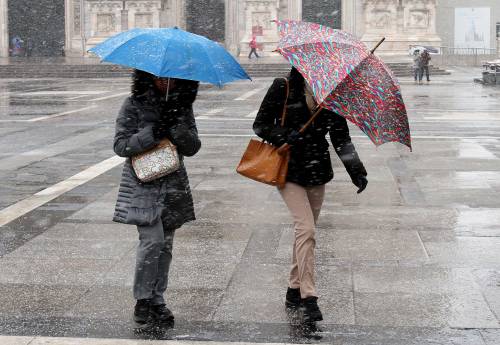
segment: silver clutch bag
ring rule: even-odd
[[[163,139],[155,148],[136,156],[132,157],[132,165],[137,176],[141,182],[150,182],[154,180],[165,176],[178,170],[180,166],[179,156],[175,145],[169,139]]]

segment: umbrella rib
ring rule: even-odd
[[[320,44],[324,42],[322,41],[315,41],[313,42],[308,42],[300,44],[294,46],[282,47],[278,48],[278,50],[283,50],[288,48],[299,47],[303,47],[307,45]],[[336,87],[329,92],[330,95],[335,89],[341,85],[350,74],[352,71],[348,73],[339,81],[339,82]],[[362,64],[369,56],[370,55],[366,55],[358,64],[358,65]],[[321,99],[321,104],[328,96],[328,95],[323,99]],[[344,43],[342,44],[346,44],[347,45],[348,44]]]
[[[104,57],[102,57],[102,61],[103,61],[114,62],[112,61],[107,60],[120,49],[123,48],[123,47],[125,43],[129,43],[135,40],[137,40],[144,35],[149,35],[149,33],[143,33],[134,37],[128,41],[122,44],[121,44],[109,54]],[[156,71],[148,70],[144,69],[144,71],[145,71],[152,74],[156,74],[158,72]],[[117,63],[124,66],[129,67],[128,65],[121,63]]]
[[[171,44],[172,39],[171,39],[166,42],[168,42],[164,49],[164,51],[162,55],[162,61],[165,61],[166,55],[168,53],[168,49]],[[158,76],[160,76],[160,74],[163,74],[163,66],[162,66]]]
[[[124,45],[137,38],[143,35],[147,35],[150,34],[146,32],[142,32],[137,35],[123,42],[117,46],[113,48],[113,50],[105,56],[101,57],[104,60],[111,55],[117,50],[124,46]]]
[[[216,75],[216,76],[218,80],[218,84],[219,88],[223,85],[222,80],[220,77],[219,71],[218,70],[215,66],[213,62],[211,57],[210,56],[207,52],[207,50],[204,50],[204,53],[207,57],[208,61],[210,61],[210,62],[214,68]]]

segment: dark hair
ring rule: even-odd
[[[132,94],[135,96],[143,95],[150,89],[154,88],[154,82],[155,76],[147,72],[141,70],[135,69],[133,73],[132,80]]]
[[[305,80],[301,73],[294,67],[293,66],[288,76],[289,81],[290,93],[289,97],[290,99],[294,99],[296,100],[301,98],[305,95],[304,90]]]
[[[169,97],[170,100],[179,102],[185,105],[191,104],[195,101],[198,91],[199,83],[200,82],[182,79],[175,79],[175,88],[170,92]],[[135,68],[132,79],[133,80],[132,87],[132,96],[137,97],[145,94],[151,90],[156,90],[154,82],[156,77],[152,74]]]

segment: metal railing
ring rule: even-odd
[[[431,54],[433,64],[444,66],[481,66],[486,61],[498,59],[499,55],[497,49],[477,48],[461,48],[442,46],[432,47],[438,50],[438,54]],[[410,45],[410,49],[422,46],[414,45]]]

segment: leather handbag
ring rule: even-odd
[[[163,139],[157,146],[150,150],[136,156],[132,157],[132,166],[138,178],[141,182],[150,182],[159,178],[163,177],[172,173],[179,169],[180,165],[180,159],[175,145],[168,139]]]
[[[286,184],[286,179],[288,171],[288,165],[290,157],[289,145],[285,144],[278,148],[262,141],[251,139],[249,144],[237,168],[237,172],[242,175],[253,180],[281,188]],[[281,127],[284,127],[286,116],[286,105],[289,95],[289,82],[286,78],[286,87],[287,85],[286,97],[281,118]],[[321,111],[320,107],[307,123],[301,128],[300,133],[303,133]]]
[[[281,187],[285,185],[288,170],[289,154],[289,150],[278,152],[279,148],[255,139],[251,139],[249,144],[237,168],[238,173],[248,178],[270,185]],[[281,118],[281,127],[285,125],[286,111],[286,105],[289,95],[289,83],[286,78],[286,95]]]

